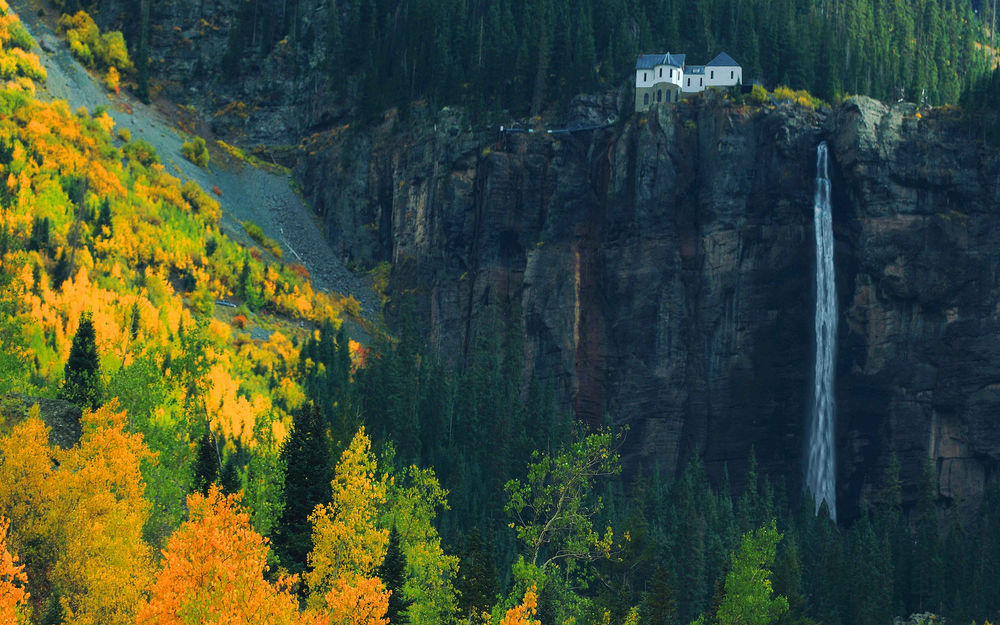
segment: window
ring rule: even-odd
[[[687,78],[687,86],[690,87],[691,85],[691,77]]]
[[[644,105],[647,106],[649,105],[649,93],[645,93],[644,96]]]
[[[647,81],[647,72],[644,72],[643,75],[643,80],[644,82]]]
[[[710,78],[713,79],[714,79],[714,70],[712,71],[710,71]]]
[[[659,77],[662,77],[662,68],[659,68]]]
[[[700,78],[699,81],[699,86],[703,86],[703,78]]]
[[[662,102],[662,90],[658,90],[657,93],[657,102]]]
[[[731,80],[734,79],[734,71],[731,71],[731,77],[730,75]]]

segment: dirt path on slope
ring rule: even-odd
[[[325,238],[321,225],[310,208],[292,189],[289,178],[237,162],[223,166],[211,162],[207,170],[198,167],[181,156],[181,146],[186,138],[161,111],[126,94],[111,95],[76,61],[63,40],[59,39],[37,14],[37,6],[30,0],[9,0],[9,4],[38,43],[43,41],[45,50],[38,46],[34,50],[48,74],[46,88],[39,93],[40,97],[67,101],[71,110],[83,107],[92,112],[102,105],[115,121],[117,128],[128,128],[133,140],[143,138],[154,147],[168,171],[184,180],[194,180],[207,191],[217,188],[222,194],[216,196],[223,209],[222,226],[228,236],[250,245],[255,245],[246,235],[238,221],[252,220],[269,236],[282,244],[285,261],[302,263],[310,273],[315,287],[354,296],[362,305],[362,315],[371,322],[376,318],[379,304],[367,277],[351,272],[335,254]]]

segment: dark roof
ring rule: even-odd
[[[701,75],[705,73],[705,66],[687,66],[685,69],[685,74]]]
[[[737,67],[741,66],[734,59],[724,52],[722,52],[713,59],[713,60],[706,64],[706,66],[722,66],[729,67],[733,66]]]
[[[677,67],[683,67],[686,55],[682,54],[649,54],[639,55],[636,62],[636,70],[646,69],[650,69],[660,65],[669,65]]]

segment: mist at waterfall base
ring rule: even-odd
[[[817,148],[817,171],[814,200],[814,215],[816,268],[815,285],[816,302],[814,327],[815,331],[815,357],[813,394],[808,423],[805,476],[805,486],[814,499],[817,514],[825,500],[832,521],[836,521],[836,486],[834,450],[835,402],[834,396],[835,354],[837,331],[837,307],[835,287],[833,230],[830,196],[831,190],[827,167],[828,151],[826,142],[821,142]]]

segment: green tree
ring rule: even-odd
[[[585,562],[609,557],[613,541],[613,530],[609,525],[603,535],[594,528],[594,518],[603,508],[602,498],[595,494],[599,480],[618,475],[621,469],[618,455],[612,448],[612,434],[605,431],[590,435],[570,445],[555,455],[534,453],[524,483],[516,479],[508,481],[505,488],[508,498],[506,510],[514,518],[514,528],[527,553],[528,563],[544,571],[549,566],[565,563],[569,569],[577,561]]]
[[[65,366],[64,382],[60,392],[60,397],[85,409],[96,409],[102,401],[103,393],[99,357],[95,342],[95,334],[93,324],[89,314],[84,314],[81,318],[78,329],[73,339],[69,357]]]
[[[783,595],[774,596],[771,581],[771,569],[775,559],[777,545],[782,536],[776,529],[776,523],[772,520],[769,525],[744,534],[739,549],[731,556],[730,569],[725,578],[724,594],[717,613],[718,625],[766,625],[773,622],[788,610],[788,601]]]
[[[213,436],[207,428],[204,434],[199,441],[193,471],[194,473],[192,483],[194,490],[207,496],[209,487],[218,480],[219,472],[219,460]]]
[[[386,617],[390,623],[401,625],[408,622],[406,611],[411,602],[406,600],[403,593],[404,581],[406,566],[406,558],[401,548],[399,534],[394,526],[390,530],[385,558],[377,570],[377,575],[383,582],[387,590],[391,591]]]
[[[307,555],[311,548],[311,526],[307,520],[315,507],[330,500],[331,490],[332,460],[325,429],[318,410],[313,403],[309,403],[293,415],[293,428],[282,448],[281,460],[285,467],[285,482],[282,512],[275,533],[275,545],[284,564],[291,570],[300,571],[304,569]]]

